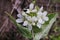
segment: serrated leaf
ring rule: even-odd
[[[5,12],[9,17],[13,23],[14,23],[17,28],[17,29],[23,36],[28,38],[32,38],[32,34],[31,33],[28,29],[17,23],[16,22],[14,18],[9,14],[6,12]]]
[[[50,23],[44,26],[42,26],[43,28],[42,29],[43,31],[36,34],[35,33],[35,37],[32,39],[37,40],[38,40],[46,36],[48,33],[53,24],[56,20],[57,16],[57,14],[49,14],[49,16],[48,16],[51,20],[48,22]],[[44,27],[45,27],[45,28],[44,29]]]

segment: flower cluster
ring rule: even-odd
[[[16,19],[17,24],[18,23],[22,23],[23,26],[26,26],[29,30],[33,30],[32,29],[33,26],[37,26],[38,28],[42,28],[41,27],[45,22],[46,21],[50,20],[49,19],[47,16],[47,11],[43,11],[43,5],[41,8],[40,7],[38,11],[36,7],[34,9],[34,4],[32,2],[29,6],[29,9],[25,9],[28,10],[26,12],[22,11],[22,13],[18,14],[17,15],[18,19]]]

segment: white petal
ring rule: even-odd
[[[37,23],[37,27],[40,28],[41,28],[41,24],[39,23]]]
[[[34,7],[34,4],[32,2],[29,6],[29,8],[31,11]]]
[[[37,16],[42,16],[42,12],[40,11],[38,11]]]
[[[39,11],[43,11],[43,6],[41,6],[41,9],[40,7]]]
[[[37,10],[35,9],[30,12],[37,12]]]
[[[31,24],[27,24],[29,25],[27,26],[29,30],[32,30],[32,25]]]
[[[26,12],[27,13],[28,13],[29,15],[30,11],[28,8]]]
[[[50,19],[48,17],[44,17],[43,19],[44,21],[48,21]]]
[[[40,22],[42,23],[38,22],[38,23],[43,24],[46,22],[44,21]]]
[[[32,21],[31,16],[27,16],[26,18],[28,21]]]
[[[47,11],[44,11],[43,14],[43,16],[46,16],[47,15]]]
[[[44,24],[46,22],[44,21],[43,20],[41,24]]]
[[[22,23],[23,21],[23,19],[16,19],[17,24],[18,23]]]
[[[43,20],[41,18],[37,21],[41,24],[43,23]]]
[[[26,16],[28,15],[24,12],[22,12],[23,17],[24,16]]]
[[[21,14],[17,14],[17,17],[22,18],[23,16]]]
[[[35,21],[36,22],[38,20],[37,17],[33,16],[32,19],[33,23]]]
[[[28,25],[28,21],[24,21],[23,26],[27,26]]]

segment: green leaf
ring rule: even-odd
[[[11,15],[6,12],[5,12],[9,17],[13,23],[14,23],[17,28],[17,29],[23,36],[28,38],[32,38],[32,34],[31,33],[28,29],[17,23],[16,22],[16,21]]]
[[[46,20],[45,25],[50,23],[48,22],[56,15],[53,13],[51,14],[46,15],[49,17],[49,21],[47,21]]]
[[[37,16],[37,14],[33,12],[30,12],[30,14],[26,14],[32,17],[35,16]]]
[[[33,31],[35,34],[41,31],[43,30],[41,28],[40,30],[37,26],[33,26]]]
[[[42,26],[42,31],[34,35],[36,36],[32,39],[37,40],[38,40],[46,36],[47,36],[48,33],[53,24],[56,20],[57,16],[57,14],[49,14],[48,16],[50,20],[49,23]]]

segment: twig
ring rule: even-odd
[[[5,25],[7,28],[8,23],[8,19],[7,17],[3,24],[1,28],[0,27],[0,32],[4,29]]]
[[[21,3],[21,1],[19,0],[15,0],[15,4],[14,4],[11,12],[11,16],[15,8],[17,11],[17,9]]]

